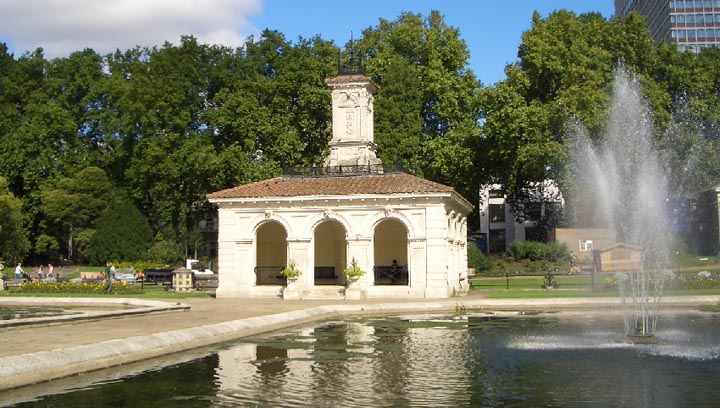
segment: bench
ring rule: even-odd
[[[255,266],[256,282],[257,285],[280,285],[285,283],[285,278],[279,273],[285,268],[281,266]]]
[[[316,266],[314,269],[314,277],[317,279],[336,279],[337,277],[335,271],[335,267],[331,266]]]
[[[382,282],[388,281],[392,284],[402,284],[406,285],[408,281],[408,275],[407,268],[403,266],[374,266],[374,278],[376,283],[384,284]]]

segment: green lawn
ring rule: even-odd
[[[490,291],[489,298],[547,298],[570,297],[614,297],[619,296],[618,290],[605,287],[605,280],[609,275],[595,275],[593,280],[593,275],[583,275],[573,276],[562,275],[555,277],[558,289],[543,289],[541,286],[545,278],[541,276],[530,276],[503,278],[475,278],[471,280],[472,291]],[[710,295],[720,295],[720,289],[688,289],[684,290],[664,290],[662,295],[669,296]],[[682,274],[692,275],[697,272],[683,272]]]

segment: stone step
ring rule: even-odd
[[[321,300],[326,299],[345,299],[345,286],[330,285],[332,286],[315,286],[303,294],[303,299]]]

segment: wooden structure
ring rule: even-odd
[[[636,270],[640,268],[643,262],[642,249],[643,248],[624,243],[618,243],[599,250],[593,251],[593,261],[596,272],[615,272]]]

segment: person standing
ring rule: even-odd
[[[104,292],[109,293],[111,293],[112,289],[112,279],[111,275],[112,265],[109,261],[108,263],[107,261],[105,269],[105,274],[106,284],[104,290]]]
[[[48,266],[47,272],[47,276],[48,278],[52,278],[53,276],[53,265],[49,263]]]
[[[37,269],[36,273],[38,277],[39,280],[42,280],[43,278],[43,266],[40,264]]]
[[[19,286],[21,282],[22,277],[24,273],[24,272],[21,267],[21,262],[18,262],[14,272],[15,284],[17,286]]]

